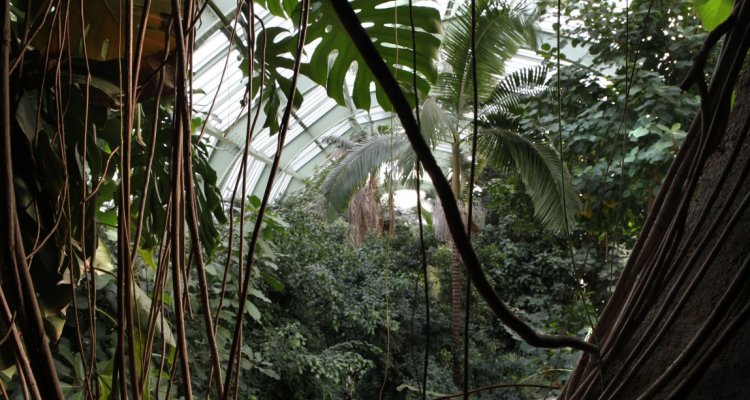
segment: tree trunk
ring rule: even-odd
[[[461,387],[463,374],[462,373],[461,356],[462,352],[461,329],[462,325],[461,288],[461,270],[462,262],[457,248],[453,243],[452,239],[449,239],[451,244],[451,311],[453,351],[452,352],[452,373],[453,381],[456,386]],[[452,165],[451,188],[456,199],[460,202],[461,184],[460,141],[455,141],[452,145],[451,161]],[[461,218],[464,222],[464,226],[466,226],[465,218]]]
[[[356,192],[349,203],[348,210],[348,218],[351,232],[350,235],[355,247],[359,247],[364,241],[368,233],[372,232],[377,236],[381,235],[383,226],[381,216],[379,203],[377,199],[377,178],[374,174],[365,186]],[[393,225],[392,215],[389,224]]]
[[[462,377],[463,379],[461,360],[462,348],[461,331],[462,323],[461,291],[462,287],[461,282],[461,261],[460,256],[454,244],[451,241],[451,250],[452,254],[451,263],[451,311],[453,351],[452,352],[452,375],[454,384],[459,388],[462,384]]]
[[[596,327],[596,340],[601,350],[600,358],[584,354],[561,395],[561,399],[747,399],[750,392],[747,367],[750,354],[750,219],[750,182],[747,175],[750,170],[750,76],[746,68],[737,90],[735,107],[730,113],[733,91],[750,44],[750,2],[740,0],[735,7],[736,23],[731,25],[711,85],[685,142],[673,164],[614,293]],[[694,78],[703,79],[703,69],[698,62]]]

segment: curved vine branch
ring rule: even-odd
[[[478,292],[485,300],[494,313],[505,325],[516,333],[528,344],[535,347],[550,348],[569,347],[590,353],[598,354],[598,348],[590,343],[568,336],[540,334],[510,311],[495,292],[482,270],[479,260],[470,242],[462,222],[456,201],[453,195],[449,184],[439,167],[427,144],[419,132],[417,124],[405,96],[380,55],[362,26],[356,14],[347,0],[330,0],[333,7],[342,24],[353,41],[378,82],[382,86],[399,117],[409,140],[421,163],[431,179],[445,211],[446,221],[457,249],[466,267],[468,275]]]
[[[466,395],[471,395],[482,392],[496,389],[519,388],[550,389],[559,389],[562,387],[554,385],[526,384],[496,384],[468,390],[462,393],[458,393],[439,397],[433,400],[446,400],[460,397]]]
[[[258,209],[255,223],[248,248],[248,254],[245,266],[246,271],[243,279],[237,313],[238,316],[244,315],[246,301],[249,291],[256,246],[265,212],[270,199],[271,190],[273,186],[276,172],[281,158],[293,105],[293,101],[297,86],[297,81],[302,61],[302,54],[306,37],[309,13],[309,0],[303,0],[300,14],[297,46],[294,60],[293,72],[287,104],[284,111],[279,129],[277,147],[260,207]],[[241,339],[242,320],[241,316],[235,326],[227,368],[224,390],[224,400],[229,398],[231,381],[235,359],[240,356],[239,343]]]
[[[20,231],[14,186],[14,172],[11,145],[11,87],[10,64],[11,35],[10,0],[0,2],[0,77],[0,181],[4,193],[0,194],[0,269],[9,269],[16,280],[16,285],[10,284],[16,301],[19,318],[20,332],[27,351],[28,361],[22,360],[18,362],[24,379],[36,381],[42,399],[63,399],[62,391],[57,376],[56,369],[50,350],[49,341],[44,332],[43,320],[26,257],[25,250]],[[16,336],[13,341],[17,355],[22,356],[20,336]],[[6,322],[10,322],[5,312]],[[8,329],[14,329],[9,324]]]

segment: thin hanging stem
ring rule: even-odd
[[[476,0],[471,0],[471,62],[472,84],[472,104],[473,109],[472,122],[473,128],[470,173],[468,192],[468,207],[466,229],[468,240],[471,241],[472,228],[473,224],[473,191],[475,180],[478,126],[478,94],[477,71],[476,48]],[[472,291],[471,286],[471,282],[467,279],[465,299],[464,334],[463,387],[464,399],[468,400],[470,395],[469,390],[469,376],[470,316]]]
[[[184,147],[190,145],[190,134],[189,99],[187,94],[189,46],[189,39],[185,31],[186,26],[191,17],[190,8],[185,12],[177,0],[172,0],[172,8],[176,36],[177,54],[175,109],[172,152],[172,169],[171,174],[172,180],[171,241],[172,275],[176,329],[177,333],[178,356],[180,363],[185,397],[189,400],[193,399],[189,359],[185,331],[185,315],[181,280],[185,273],[185,221],[186,213],[185,174],[191,172],[185,168],[185,163],[189,163],[190,159],[185,157],[186,153]]]
[[[463,260],[470,278],[479,293],[487,302],[489,306],[499,319],[531,346],[547,348],[569,347],[592,353],[598,353],[597,347],[590,343],[568,336],[540,334],[511,312],[498,296],[482,271],[480,263],[466,233],[456,200],[452,193],[451,188],[420,132],[408,101],[365,31],[350,4],[345,0],[331,0],[331,3],[341,22],[375,77],[382,86],[398,115],[414,150],[431,179],[445,211],[447,223],[457,249]]]
[[[245,269],[245,273],[241,290],[237,315],[242,316],[245,311],[245,305],[249,289],[255,252],[263,219],[270,197],[271,192],[283,149],[287,132],[297,86],[297,81],[302,60],[302,54],[306,36],[308,21],[310,0],[303,0],[300,15],[298,40],[290,88],[290,92],[287,97],[288,101],[283,114],[278,135],[278,142],[276,151],[269,174],[268,180],[257,216],[249,246]],[[242,318],[236,322],[228,363],[224,392],[224,400],[226,400],[229,392],[229,386],[231,381],[235,359],[239,356],[239,346]]]
[[[387,258],[386,267],[384,273],[384,299],[386,327],[386,347],[383,377],[379,393],[379,399],[382,400],[384,395],[388,379],[391,359],[391,334],[390,311],[389,274],[389,270],[392,260],[392,235],[394,231],[395,223],[393,182],[393,147],[394,125],[393,113],[391,114],[390,121],[391,127],[389,135],[389,163],[387,179],[388,179],[388,203],[389,223],[386,242],[387,250]],[[395,53],[396,57],[396,65],[399,65],[399,57],[398,16],[398,4],[394,0],[394,33],[396,48]],[[394,73],[397,78],[398,69],[394,67]]]
[[[430,334],[430,324],[429,283],[426,252],[426,248],[424,240],[424,231],[422,215],[421,190],[420,191],[421,177],[420,164],[418,158],[415,166],[416,178],[417,214],[419,226],[420,260],[423,274],[424,284],[425,316],[426,321],[425,330],[425,339],[424,362],[421,383],[421,394],[423,400],[427,400],[427,380],[429,360]],[[420,104],[419,95],[417,87],[417,48],[415,24],[413,10],[413,1],[409,0],[408,4],[410,21],[410,28],[412,43],[412,68],[414,72],[412,75],[412,80],[417,128],[421,132]]]
[[[49,346],[49,341],[45,334],[41,312],[26,259],[25,251],[21,236],[14,190],[8,189],[0,197],[0,244],[0,262],[13,274],[17,284],[14,291],[20,316],[21,333],[25,343],[34,343],[34,346],[29,346],[29,368],[26,378],[31,379],[32,377],[38,381],[40,393],[44,399],[63,399],[62,393]],[[11,146],[11,90],[10,61],[11,35],[10,2],[6,0],[0,3],[0,17],[2,41],[0,45],[0,115],[2,127],[0,131],[0,180],[5,188],[14,188],[14,176]]]
[[[120,76],[124,75],[124,87],[120,84],[120,90],[124,92],[124,103],[121,109],[120,134],[120,146],[121,150],[120,167],[121,177],[118,206],[117,239],[118,244],[117,259],[117,300],[118,324],[116,356],[119,380],[119,389],[121,398],[127,399],[127,379],[129,374],[135,400],[140,398],[138,389],[136,367],[134,328],[134,322],[132,308],[132,259],[130,255],[130,212],[131,197],[130,182],[131,160],[131,142],[132,136],[135,99],[134,86],[132,73],[133,69],[133,0],[127,0],[125,4],[124,28],[125,46],[124,51],[125,55],[124,60],[125,67]],[[123,29],[121,23],[118,29]]]

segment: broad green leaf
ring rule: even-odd
[[[279,279],[274,276],[270,274],[265,272],[261,272],[261,275],[266,283],[273,289],[276,291],[280,292],[284,290],[285,286]]]
[[[346,77],[352,67],[356,67],[356,75],[353,86],[352,98],[356,107],[360,109],[371,109],[370,85],[376,84],[376,97],[379,104],[386,109],[390,108],[386,93],[377,85],[374,77],[338,19],[329,1],[314,1],[311,8],[310,24],[307,35],[308,43],[321,39],[313,51],[308,64],[304,66],[304,73],[318,83],[326,87],[329,95],[341,105],[345,104]],[[366,32],[406,93],[413,93],[412,81],[413,77],[412,69],[413,57],[409,9],[405,4],[394,6],[392,1],[384,0],[355,0],[350,2]],[[416,31],[417,85],[422,97],[428,92],[431,84],[437,77],[436,61],[441,40],[436,36],[443,31],[438,10],[432,7],[414,6],[413,12]],[[413,96],[406,96],[412,101]]]
[[[4,366],[9,365],[8,367],[2,370],[0,370],[0,377],[4,379],[9,380],[15,375],[17,369],[15,364],[11,364],[11,362],[15,362],[15,360],[11,361],[8,361],[2,360],[3,363],[0,365]]]
[[[261,99],[264,104],[264,112],[266,116],[263,127],[269,128],[272,135],[279,131],[279,109],[282,105],[281,96],[287,97],[291,90],[291,80],[282,73],[292,73],[294,62],[291,55],[295,48],[296,38],[286,29],[282,27],[269,27],[258,32],[255,51],[256,59],[253,63],[253,75],[252,94],[253,98],[259,92],[261,85],[261,71],[263,78],[263,91]],[[294,107],[300,108],[303,98],[301,92],[295,88]],[[248,75],[248,63],[244,60],[241,67]],[[256,60],[263,60],[263,65]]]
[[[94,258],[94,266],[95,270],[100,271],[104,273],[108,273],[113,274],[115,270],[114,262],[113,257],[105,243],[101,238],[99,238]]]
[[[265,375],[275,380],[280,380],[281,378],[279,374],[273,370],[269,368],[264,368],[258,367],[257,370],[258,370]]]
[[[726,20],[731,13],[733,5],[733,0],[694,0],[693,3],[695,8],[704,28],[709,31],[713,30],[720,24]]]
[[[649,134],[651,132],[645,127],[641,126],[637,128],[628,133],[631,140],[636,141],[640,138]]]
[[[35,95],[31,92],[25,92],[18,103],[16,114],[16,120],[22,130],[26,135],[29,141],[33,143],[36,136],[35,126],[36,124],[36,113],[37,109]]]
[[[66,319],[64,315],[52,314],[54,315],[45,315],[43,320],[46,333],[46,335],[50,340],[55,341],[59,339],[62,333],[63,329],[65,325]]]
[[[249,197],[249,202],[252,207],[256,208],[256,209],[260,207],[261,203],[261,201],[257,196],[253,195]]]
[[[139,249],[138,252],[145,264],[154,271],[156,271],[157,267],[156,263],[154,259],[154,249]]]
[[[148,321],[151,310],[152,301],[148,296],[146,292],[137,285],[134,285],[133,290],[133,296],[136,308],[135,310],[138,314],[141,321]],[[159,338],[163,335],[165,341],[172,347],[176,347],[176,340],[167,321],[164,321],[163,330],[162,329],[161,319],[159,314],[157,314],[156,319],[157,322],[154,326],[155,337]]]
[[[113,208],[107,211],[101,212],[103,211],[97,211],[96,220],[97,218],[97,223],[112,227],[117,227],[117,210]]]
[[[271,300],[263,293],[260,290],[253,288],[250,289],[250,294],[255,297],[267,303],[271,303]]]
[[[101,390],[99,399],[109,399],[113,387],[112,383],[112,377],[114,366],[114,356],[107,361],[103,369],[97,372],[98,377],[98,381],[100,392]]]
[[[256,321],[260,321],[261,317],[261,314],[259,310],[253,303],[248,300],[246,301],[246,305],[247,313]]]

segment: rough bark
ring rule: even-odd
[[[738,86],[737,80],[750,44],[750,3],[740,0],[736,6],[720,57],[710,87],[701,90],[702,67],[694,77],[703,95],[701,111],[691,127],[686,141],[672,166],[638,242],[596,329],[602,357],[583,355],[562,394],[563,399],[726,399],[746,398],[750,393],[746,364],[750,353],[750,262],[750,183],[749,179],[750,163],[750,75],[746,67]],[[732,109],[731,99],[736,85],[736,101]]]
[[[364,241],[368,233],[372,232],[377,236],[381,235],[383,228],[383,224],[380,212],[379,202],[377,198],[377,180],[375,176],[371,176],[369,182],[353,196],[348,207],[348,218],[351,231],[350,234],[355,247],[359,247]],[[393,226],[393,217],[388,223]]]
[[[461,294],[462,290],[461,277],[461,260],[458,251],[451,242],[451,250],[452,254],[451,261],[451,311],[453,352],[452,357],[452,376],[454,384],[459,387],[462,385],[463,377],[461,361],[462,347],[462,336],[461,332],[462,322],[462,307]]]

